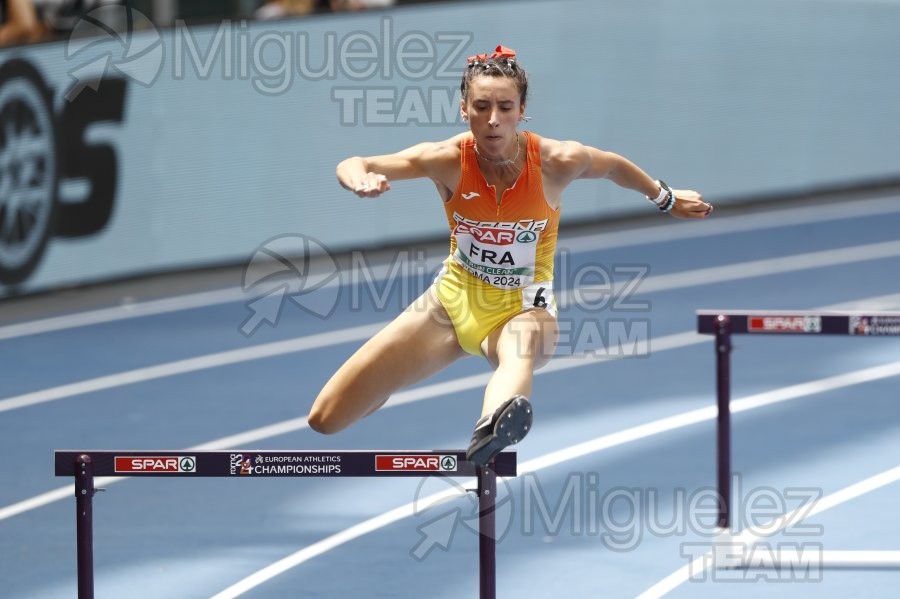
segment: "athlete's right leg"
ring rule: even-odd
[[[328,434],[336,433],[378,409],[396,390],[419,381],[439,371],[466,354],[459,345],[454,329],[446,312],[435,296],[434,289],[430,288],[393,321],[368,341],[339,368],[316,398],[308,417],[309,426],[318,432]]]

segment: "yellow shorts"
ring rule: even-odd
[[[504,290],[485,283],[469,273],[452,258],[448,258],[433,284],[437,297],[449,315],[461,347],[469,354],[482,356],[481,343],[493,331],[518,314],[533,309],[545,309],[556,318],[557,308],[552,289],[552,281],[536,283],[521,289]]]

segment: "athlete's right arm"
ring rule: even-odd
[[[360,197],[376,197],[390,189],[390,181],[403,179],[428,178],[442,180],[447,176],[444,172],[449,167],[458,163],[458,156],[454,159],[452,152],[453,145],[446,142],[431,142],[421,143],[392,154],[366,157],[351,157],[338,164],[336,172],[339,183],[346,189],[355,193]]]

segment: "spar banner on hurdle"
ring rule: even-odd
[[[716,334],[721,326],[722,318],[728,318],[729,334],[814,334],[837,335],[887,336],[900,336],[900,312],[868,313],[846,313],[840,314],[824,312],[798,311],[773,311],[769,310],[749,311],[719,311],[703,310],[698,312],[698,332],[704,334]]]
[[[56,450],[55,455],[55,475],[60,476],[75,476],[78,456],[90,455],[94,476],[167,476],[190,477],[278,477],[457,476],[476,476],[476,466],[466,461],[465,452],[457,450],[319,451],[272,450],[188,450],[182,451],[160,450]],[[516,476],[516,453],[508,452],[497,456],[493,468],[498,476]]]

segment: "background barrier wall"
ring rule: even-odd
[[[76,33],[94,32],[95,37],[0,51],[0,283],[0,297],[162,270],[245,262],[267,239],[286,234],[309,234],[331,250],[372,247],[447,235],[444,214],[432,185],[428,181],[401,182],[380,200],[358,200],[335,183],[334,166],[347,155],[387,153],[421,141],[445,138],[465,129],[458,111],[459,74],[467,56],[502,44],[516,49],[532,81],[527,128],[557,139],[572,138],[628,156],[650,173],[675,186],[698,188],[714,203],[900,178],[900,83],[895,62],[900,54],[900,1],[761,0],[750,4],[723,0],[633,1],[560,0],[550,1],[453,3],[264,23],[227,22],[198,28],[157,31],[135,10],[132,30],[116,36],[102,26],[126,21],[130,11],[116,6],[79,24]],[[652,212],[650,203],[605,181],[579,181],[569,188],[564,200],[564,222]],[[12,218],[24,205],[33,216],[21,223]]]

